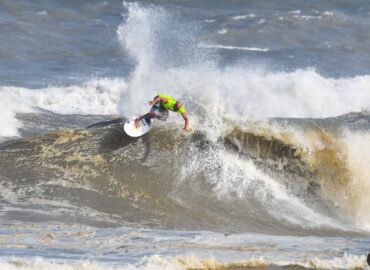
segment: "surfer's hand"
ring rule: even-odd
[[[158,100],[158,98],[157,98],[155,99],[154,99],[150,101],[149,100],[149,105],[157,104],[158,102],[159,101],[161,100]]]

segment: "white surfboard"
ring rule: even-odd
[[[153,120],[151,118],[148,122],[146,119],[142,119],[139,127],[137,129],[134,122],[134,120],[138,118],[139,117],[135,117],[130,120],[127,120],[124,125],[124,130],[126,133],[128,135],[132,137],[139,137],[145,134],[151,130],[153,124]]]

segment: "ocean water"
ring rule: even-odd
[[[370,269],[366,262],[370,247],[370,153],[370,33],[370,2],[364,0],[296,1],[290,0],[231,1],[223,0],[88,1],[2,0],[0,7],[0,270],[61,269],[65,270],[140,269]],[[150,133],[138,139],[128,137],[121,128],[125,119],[149,111],[148,103],[160,91],[183,101],[195,132],[187,135],[180,131],[184,121],[173,113],[166,122],[156,121]]]

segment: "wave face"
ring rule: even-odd
[[[126,136],[122,129],[123,118],[96,124],[86,129],[74,129],[55,132],[25,140],[4,142],[1,146],[0,163],[1,167],[2,203],[6,210],[3,217],[19,219],[64,220],[101,226],[112,226],[134,224],[159,228],[217,230],[233,232],[257,232],[300,235],[329,233],[334,235],[368,229],[369,223],[366,207],[369,203],[366,190],[368,169],[360,164],[366,164],[368,135],[358,132],[338,132],[342,127],[338,119],[335,127],[327,131],[317,126],[327,122],[295,123],[282,131],[279,121],[267,128],[263,123],[250,123],[243,127],[237,126],[216,140],[209,139],[205,133],[198,131],[186,137],[174,127],[159,125],[146,136],[138,140]],[[54,123],[64,118],[54,115]],[[301,134],[297,136],[298,127]]]

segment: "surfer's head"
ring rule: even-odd
[[[181,102],[177,101],[174,106],[174,111],[177,111],[183,106]]]

